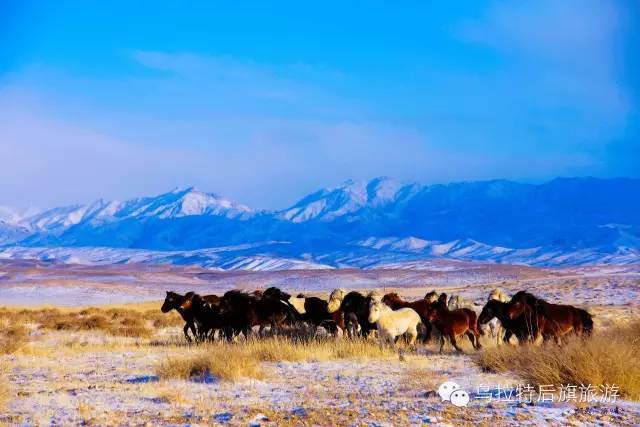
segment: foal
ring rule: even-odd
[[[480,349],[481,345],[479,341],[479,333],[477,329],[477,317],[474,311],[465,308],[453,310],[449,310],[446,305],[447,297],[443,292],[437,302],[431,305],[428,315],[428,318],[441,333],[441,340],[440,353],[442,353],[445,341],[445,336],[447,336],[456,350],[462,352],[456,341],[456,337],[465,334],[469,339],[476,350]]]

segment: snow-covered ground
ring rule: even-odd
[[[154,344],[128,339],[116,339],[84,333],[54,333],[32,335],[31,355],[0,356],[11,368],[8,376],[14,395],[0,417],[0,421],[25,425],[43,424],[64,425],[108,424],[193,425],[425,425],[636,425],[640,420],[640,405],[622,400],[609,403],[592,402],[579,405],[559,402],[538,402],[536,396],[528,403],[499,394],[499,390],[510,390],[521,382],[518,378],[505,374],[484,373],[475,365],[470,354],[459,355],[448,352],[439,356],[433,346],[421,348],[417,354],[405,354],[403,362],[396,355],[380,359],[297,362],[269,362],[261,364],[265,375],[262,379],[243,379],[233,382],[220,382],[214,377],[207,377],[205,381],[187,380],[161,380],[156,375],[156,367],[168,358],[184,354],[184,347],[162,344],[162,338]],[[458,407],[440,399],[437,393],[440,383],[454,381],[467,391],[471,399],[467,407]],[[490,398],[484,390],[493,391]]]

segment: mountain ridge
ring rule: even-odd
[[[286,250],[276,253],[251,254],[301,260],[322,256],[339,259],[339,254],[357,247],[362,253],[368,238],[378,243],[365,249],[393,255],[399,251],[425,257],[441,257],[497,262],[542,263],[546,253],[550,259],[575,259],[577,263],[592,262],[633,262],[640,245],[640,180],[631,178],[557,178],[541,184],[528,184],[505,180],[474,181],[429,185],[402,182],[388,177],[379,177],[368,181],[349,181],[311,193],[288,208],[273,211],[257,210],[229,199],[191,187],[175,189],[157,196],[141,197],[123,201],[106,201],[101,199],[89,204],[57,207],[24,216],[9,208],[0,208],[0,246],[45,248],[62,247],[97,247],[162,251],[189,251],[267,241],[291,242]],[[446,245],[460,246],[459,250],[447,250]],[[392,245],[384,244],[384,239],[395,239]],[[326,265],[338,266],[338,261]]]

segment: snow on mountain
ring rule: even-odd
[[[354,213],[366,208],[383,208],[408,198],[419,186],[415,184],[403,184],[396,180],[386,177],[380,177],[368,182],[362,181],[348,181],[337,187],[323,189],[304,198],[292,207],[279,213],[277,217],[297,223],[312,220],[330,221],[343,216]]]
[[[0,209],[0,221],[4,218],[11,218],[14,223],[35,232],[45,232],[58,234],[75,225],[86,223],[96,226],[101,224],[128,219],[152,218],[165,219],[199,215],[220,216],[228,218],[246,218],[252,215],[253,211],[248,207],[212,193],[205,193],[192,187],[184,189],[177,189],[159,196],[138,198],[125,201],[105,201],[101,199],[89,205],[74,205],[50,209],[22,218],[7,208]]]
[[[200,215],[223,216],[230,218],[244,217],[252,212],[250,208],[214,194],[202,192],[192,187],[184,189],[176,189],[170,192],[154,197],[147,197],[134,199],[123,202],[108,202],[98,201],[94,205],[86,219],[119,218],[117,219],[148,217],[153,217],[163,219]]]
[[[456,240],[448,242],[427,241],[411,237],[407,238],[389,237],[381,238],[369,237],[371,238],[351,243],[356,246],[376,249],[387,256],[372,263],[372,257],[368,256],[368,268],[398,268],[405,263],[407,268],[419,268],[420,262],[415,259],[425,260],[437,258],[472,261],[479,261],[508,264],[522,264],[542,266],[579,265],[594,264],[615,264],[622,265],[640,262],[640,247],[632,248],[621,246],[607,250],[595,248],[576,250],[567,250],[562,248],[540,247],[517,249],[489,245],[469,239]],[[397,258],[390,261],[389,251],[395,253]],[[341,261],[348,263],[348,258]]]
[[[0,206],[0,223],[11,224],[15,224],[20,220],[20,216],[17,211],[11,208],[4,206]]]
[[[154,262],[191,263],[214,268],[238,268],[253,269],[335,267],[375,268],[379,266],[437,258],[523,264],[552,265],[640,262],[640,180],[624,179],[564,178],[537,185],[500,180],[433,185],[407,184],[384,176],[370,181],[348,181],[336,187],[323,189],[304,198],[288,209],[274,212],[256,211],[228,199],[192,188],[177,189],[154,197],[144,197],[123,201],[99,201],[86,205],[74,205],[26,214],[0,207],[0,243],[9,257],[29,254],[24,247],[40,248],[55,259],[86,259],[87,247],[102,248],[89,251],[91,262],[98,262],[100,255],[114,262]],[[290,242],[289,244],[263,245],[268,241]],[[112,248],[117,255],[114,259],[106,248]],[[10,245],[24,248],[12,252]],[[141,252],[120,252],[129,249]]]

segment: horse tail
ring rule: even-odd
[[[592,315],[585,310],[581,309],[577,309],[580,316],[582,323],[583,329],[583,333],[588,336],[592,335],[593,329],[593,319]]]

